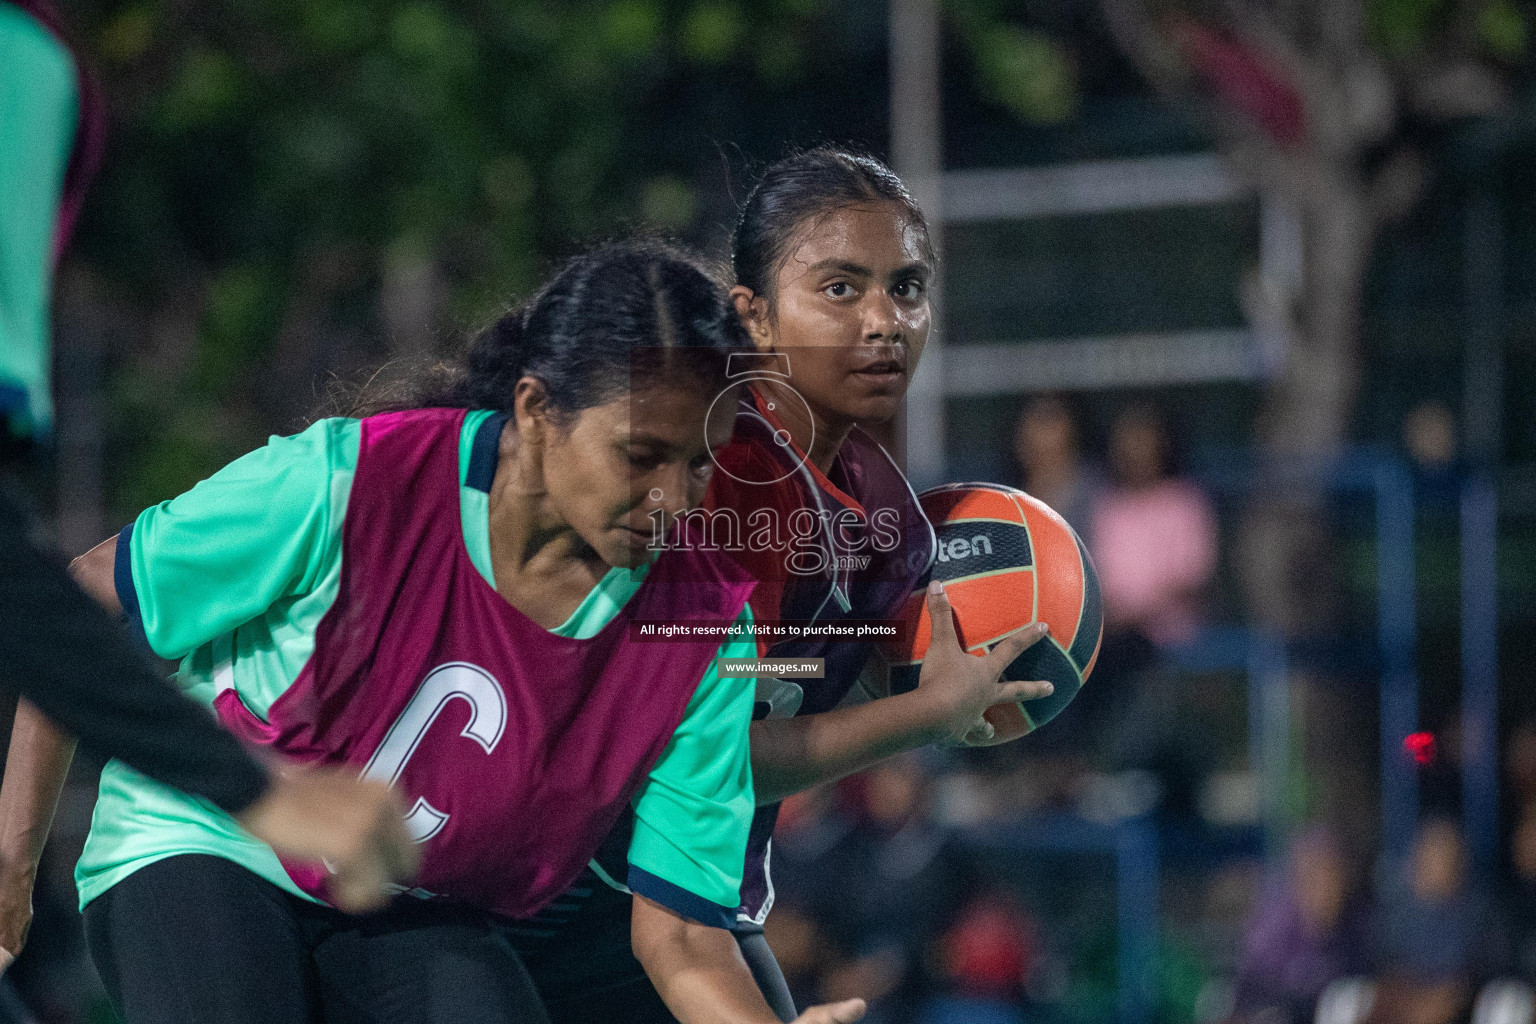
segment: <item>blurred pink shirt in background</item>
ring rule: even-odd
[[[1107,626],[1138,626],[1150,640],[1164,647],[1190,641],[1199,625],[1199,592],[1212,580],[1217,560],[1217,523],[1209,498],[1193,482],[1174,478],[1137,490],[1111,488],[1101,492],[1092,512],[1093,557],[1100,577]]]

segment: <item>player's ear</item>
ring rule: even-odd
[[[543,381],[533,376],[524,376],[516,384],[514,394],[514,416],[520,443],[537,446],[543,443],[548,426],[549,412],[548,392]]]
[[[743,285],[737,285],[730,290],[729,295],[735,309],[756,348],[761,352],[772,351],[772,333],[769,321],[768,301]]]

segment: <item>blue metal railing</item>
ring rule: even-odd
[[[1356,448],[1331,461],[1275,463],[1256,469],[1231,462],[1199,477],[1202,483],[1216,491],[1241,494],[1272,487],[1301,485],[1329,492],[1365,492],[1373,496],[1377,557],[1377,646],[1380,665],[1380,763],[1383,842],[1389,851],[1400,852],[1410,840],[1418,817],[1418,781],[1414,762],[1404,754],[1404,740],[1417,730],[1418,712],[1416,573],[1414,534],[1416,507],[1412,474],[1400,458],[1378,451]],[[1254,703],[1250,706],[1251,759],[1264,781],[1266,837],[1272,842],[1284,829],[1274,817],[1282,810],[1285,756],[1278,724],[1252,726]],[[1263,655],[1248,655],[1246,662],[1257,667],[1278,666],[1276,687],[1284,681],[1284,650],[1278,638],[1251,637],[1247,642],[1259,650],[1279,645]],[[1250,695],[1278,722],[1285,721],[1287,743],[1289,714],[1280,715],[1281,697],[1250,677]]]
[[[1477,862],[1487,869],[1496,863],[1498,852],[1498,685],[1497,492],[1491,479],[1479,475],[1464,482],[1460,504],[1461,534],[1462,678],[1462,775],[1464,828],[1470,851]]]

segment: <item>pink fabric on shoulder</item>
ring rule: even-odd
[[[1101,494],[1092,511],[1093,558],[1099,573],[1108,625],[1137,626],[1160,645],[1174,645],[1191,639],[1199,624],[1198,593],[1213,578],[1217,556],[1217,527],[1214,511],[1207,496],[1191,481],[1171,478],[1144,490],[1109,489]]]

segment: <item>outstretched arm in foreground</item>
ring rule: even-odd
[[[279,851],[294,858],[326,859],[337,866],[336,899],[347,909],[367,909],[384,901],[383,883],[409,875],[418,856],[404,829],[395,797],[381,784],[361,782],[348,769],[269,773],[205,712],[155,673],[108,615],[121,613],[112,580],[116,537],[76,560],[69,572],[27,538],[21,513],[0,500],[0,651],[0,683],[22,694],[0,795],[0,950],[18,953],[29,925],[31,885],[77,738],[100,757],[115,757],[157,780],[214,802]]]

